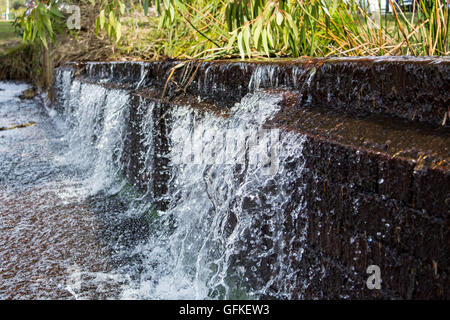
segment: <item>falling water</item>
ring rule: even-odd
[[[69,147],[58,159],[78,169],[70,195],[88,200],[104,226],[102,240],[111,251],[112,270],[97,272],[93,286],[104,287],[106,282],[118,289],[112,298],[159,299],[245,299],[269,296],[279,298],[301,298],[298,286],[303,280],[296,267],[302,258],[302,245],[305,241],[308,221],[303,209],[305,205],[302,194],[302,177],[305,171],[302,150],[305,137],[295,133],[265,128],[265,124],[278,110],[279,96],[257,90],[247,95],[224,116],[183,106],[174,106],[161,118],[155,118],[155,108],[162,108],[160,103],[140,98],[138,109],[143,122],[132,127],[139,131],[141,148],[138,161],[144,164],[137,174],[150,180],[156,167],[154,154],[157,150],[153,137],[161,121],[165,121],[170,127],[166,133],[169,141],[168,152],[170,178],[167,182],[169,192],[163,195],[154,193],[151,182],[143,189],[129,183],[124,176],[126,164],[123,153],[132,101],[128,92],[124,90],[112,89],[74,79],[72,71],[60,69],[57,76],[59,110],[66,129],[63,139]],[[161,210],[155,205],[159,198],[167,198],[167,210]],[[82,266],[71,277],[81,276],[84,272]],[[82,299],[84,295],[72,288],[73,294]],[[63,192],[59,196],[63,198],[69,196]]]

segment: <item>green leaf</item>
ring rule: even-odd
[[[266,29],[263,29],[262,34],[263,47],[265,52],[268,57],[270,57],[270,53],[268,43],[267,37],[267,33]]]
[[[113,11],[110,11],[109,14],[109,19],[108,24],[109,24],[114,27],[115,27],[116,23],[116,19],[115,15]]]
[[[149,1],[150,0],[144,0],[143,6],[144,10],[144,14],[147,16],[148,15]]]
[[[276,21],[279,26],[282,24],[283,20],[283,16],[280,11],[277,11],[276,17]]]
[[[171,22],[173,22],[175,17],[175,10],[173,6],[174,5],[170,5],[169,7],[170,17]]]
[[[264,20],[268,22],[271,17],[273,13],[274,9],[274,3],[271,1],[268,7],[264,12]]]
[[[240,53],[242,59],[245,59],[245,51],[243,45],[243,32],[241,32],[243,31],[239,32],[237,37],[238,41],[238,46]]]
[[[258,48],[259,42],[260,37],[261,33],[262,26],[261,23],[258,23],[262,20],[258,20],[254,33],[253,38],[255,47]]]
[[[286,24],[282,30],[283,34],[283,44],[287,47],[289,44],[289,32],[288,28],[289,28]]]
[[[100,20],[98,16],[95,22],[96,22],[96,32],[97,36],[99,34],[100,26]]]
[[[328,11],[327,5],[324,0],[321,0],[321,7],[324,12],[325,12],[328,17],[331,17],[329,10]]]
[[[233,3],[230,3],[226,6],[225,15],[228,31],[231,32],[233,30],[232,19],[232,8]]]
[[[251,37],[249,25],[246,25],[243,30],[243,37],[246,49],[247,49],[247,53],[250,58],[251,54],[250,39],[250,37]]]
[[[298,29],[296,25],[293,20],[292,16],[290,14],[286,13],[286,18],[290,27],[294,33],[295,38],[298,38]]]
[[[118,22],[117,21],[115,29],[116,35],[116,42],[120,42],[118,41],[120,40],[122,35],[121,28],[121,24],[122,23]]]
[[[42,42],[42,43],[47,50],[48,48],[47,41],[45,35],[43,33],[39,33],[41,34],[39,35]]]
[[[53,6],[51,6],[50,9],[50,11],[53,15],[58,17],[64,19],[65,17],[62,13]]]
[[[271,32],[271,27],[270,22],[267,26],[267,37],[269,41],[271,47],[274,48],[275,46],[274,47],[274,42]]]
[[[235,26],[236,28],[240,26],[238,11],[238,6],[236,5],[232,5],[231,14],[232,17],[235,22]]]
[[[179,0],[175,0],[174,2],[177,9],[182,12],[185,13],[187,13],[188,12],[186,7],[183,2]]]
[[[104,9],[100,11],[99,18],[99,25],[101,29],[103,29],[105,25],[105,11]]]
[[[50,37],[53,37],[54,35],[54,34],[51,22],[49,18],[47,17],[49,16],[44,16],[43,19],[44,24]]]
[[[160,29],[165,25],[166,11],[162,11],[162,14],[160,18],[159,19],[158,28],[160,28]]]
[[[236,30],[232,32],[232,35],[228,42],[227,48],[228,47],[233,47],[237,37],[237,32]]]
[[[119,2],[120,12],[122,16],[125,12],[125,8],[126,8],[124,4],[120,1]]]

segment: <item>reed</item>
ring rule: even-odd
[[[370,14],[362,1],[348,0],[236,0],[232,1],[214,0],[155,0],[155,7],[158,17],[149,18],[157,21],[159,28],[147,39],[155,54],[173,57],[198,58],[214,58],[218,56],[264,57],[335,56],[396,55],[446,55],[450,54],[449,29],[449,1],[439,0],[430,1],[420,0],[415,1],[410,12],[405,12],[395,0],[388,0],[394,12]]]
[[[100,38],[102,30],[114,43],[116,59],[131,56],[136,58],[155,59],[163,57],[195,59],[213,59],[227,57],[255,58],[264,57],[288,57],[311,56],[317,57],[338,56],[410,55],[420,56],[431,55],[445,56],[450,54],[449,25],[449,0],[415,0],[410,11],[403,11],[397,0],[387,0],[393,10],[389,13],[369,13],[365,4],[368,0],[183,0],[135,0],[126,2],[121,0],[73,0],[72,3],[89,4],[96,19],[95,28]],[[63,28],[65,16],[59,12],[57,1],[53,0],[47,3],[39,2],[31,14],[19,17],[18,21],[23,30],[24,41],[47,47],[47,41],[54,41],[58,33],[72,33]],[[386,0],[379,0],[380,7]],[[151,5],[154,13],[150,14]]]

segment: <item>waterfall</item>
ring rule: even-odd
[[[118,297],[148,299],[245,299],[269,296],[279,298],[302,298],[298,287],[307,275],[298,274],[297,267],[301,261],[309,220],[304,212],[303,177],[306,170],[302,153],[305,137],[299,134],[266,127],[266,123],[279,109],[280,96],[259,90],[265,84],[256,78],[252,79],[251,87],[256,91],[248,94],[223,116],[186,106],[172,106],[160,117],[156,111],[166,107],[159,102],[142,98],[132,99],[128,91],[91,83],[75,78],[72,71],[61,69],[57,73],[58,109],[66,127],[65,138],[70,146],[64,156],[68,164],[78,167],[83,173],[77,196],[94,198],[100,194],[120,198],[120,209],[112,210],[107,215],[116,225],[144,219],[146,233],[124,246],[121,233],[112,245],[114,256],[130,262],[118,264],[110,274],[120,285]],[[153,173],[161,168],[159,160],[167,157],[167,194],[157,194],[152,181]],[[130,130],[135,130],[140,148],[136,158],[127,160],[123,150],[128,148]],[[144,181],[144,188],[131,185],[125,176],[132,160],[139,164],[136,174]],[[167,154],[162,154],[154,137],[162,133],[167,139]],[[154,204],[162,198],[167,199],[167,209],[159,208]],[[260,75],[272,83],[273,70]],[[142,85],[146,72],[143,67],[137,85]],[[87,65],[88,73],[92,73],[92,65]],[[113,71],[104,75],[108,80]],[[141,119],[135,123],[133,117]]]
[[[274,65],[262,65],[257,67],[250,80],[249,85],[249,89],[252,90],[263,88],[277,88],[279,85],[277,76],[276,76],[279,71],[279,67]]]
[[[70,89],[62,87],[62,92],[66,93],[66,99],[63,103],[65,107],[63,116],[66,124],[66,133],[65,137],[69,146],[66,157],[68,163],[84,171],[83,177],[86,194],[94,194],[99,191],[109,188],[116,179],[121,167],[120,161],[124,140],[124,126],[126,118],[127,106],[129,95],[125,90],[106,90],[104,87],[92,84],[88,84],[75,80],[70,85]],[[71,83],[63,80],[63,85]]]

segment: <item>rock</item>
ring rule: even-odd
[[[24,91],[19,97],[22,100],[27,100],[32,99],[37,95],[37,91],[36,88],[32,87]]]

